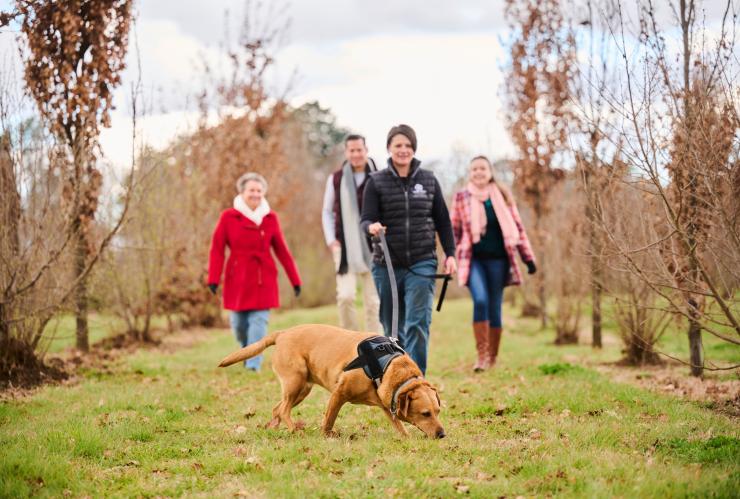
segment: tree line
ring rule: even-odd
[[[152,318],[165,317],[169,329],[220,324],[220,305],[204,285],[210,234],[220,211],[232,203],[235,179],[247,169],[261,173],[268,181],[270,203],[279,213],[307,286],[298,305],[311,306],[333,301],[334,279],[320,232],[321,191],[327,174],[341,162],[341,143],[346,133],[329,110],[314,102],[295,108],[265,83],[287,21],[283,15],[249,2],[241,28],[227,45],[226,68],[202,61],[206,81],[197,97],[200,118],[195,128],[161,149],[136,148],[122,179],[106,168],[99,141],[101,128],[109,126],[113,92],[121,85],[134,21],[132,0],[73,0],[63,6],[39,0],[17,0],[9,11],[0,13],[0,27],[17,28],[23,75],[3,70],[0,94],[0,264],[0,370],[4,380],[20,369],[45,369],[42,359],[49,339],[47,324],[61,312],[76,316],[76,347],[85,352],[89,347],[88,309],[119,315],[131,341],[154,342]],[[586,307],[591,306],[592,345],[602,346],[603,300],[608,299],[630,363],[659,362],[658,339],[677,324],[685,329],[691,352],[688,362],[693,374],[725,366],[708,365],[702,354],[702,333],[738,345],[740,262],[737,57],[734,52],[735,4],[728,0],[717,28],[709,29],[695,0],[675,0],[665,15],[648,0],[507,0],[504,8],[511,32],[502,95],[507,126],[517,152],[501,173],[512,175],[515,195],[521,199],[541,269],[521,292],[521,312],[555,328],[557,345],[577,341]],[[144,107],[141,79],[130,86],[134,134]],[[434,167],[457,172],[453,181],[464,175],[464,168],[439,164]]]

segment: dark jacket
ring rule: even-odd
[[[341,243],[341,256],[340,263],[337,274],[346,274],[348,270],[348,262],[346,252],[341,205],[340,187],[343,175],[344,162],[340,168],[333,173],[332,180],[334,191],[334,204],[333,206],[335,226],[335,238]],[[369,158],[365,168],[366,177],[360,185],[356,186],[356,190],[358,203],[358,211],[361,215],[365,187],[369,180],[371,173],[377,171],[373,158]],[[368,238],[368,245],[370,245],[370,239]]]
[[[435,231],[439,234],[441,243],[446,256],[454,256],[455,245],[449,215],[439,183],[433,173],[420,167],[420,161],[414,158],[406,181],[399,176],[389,159],[387,168],[372,174],[365,188],[361,224],[363,231],[367,232],[369,225],[377,221],[387,227],[386,237],[394,266],[407,267],[422,260],[436,259],[436,248]],[[375,264],[384,264],[384,259],[379,243],[374,242],[374,259]]]

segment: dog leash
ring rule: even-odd
[[[396,341],[398,336],[398,312],[399,308],[397,284],[395,278],[394,268],[391,260],[389,247],[387,243],[384,230],[380,230],[378,234],[382,251],[384,256],[391,286],[392,310],[391,337]],[[443,279],[442,289],[441,289],[436,309],[439,313],[443,304],[449,282],[453,277],[449,274],[431,274],[427,275],[418,273],[409,268],[407,269],[409,272],[420,277],[426,277],[434,279]]]
[[[398,311],[399,309],[397,283],[396,282],[394,269],[391,261],[389,249],[386,241],[384,229],[381,229],[378,233],[386,265],[389,278],[389,284],[391,289],[392,305],[391,336],[393,340],[398,340]]]

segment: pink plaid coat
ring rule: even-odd
[[[455,256],[457,260],[458,268],[457,276],[460,286],[466,286],[469,278],[472,255],[471,216],[471,194],[466,188],[455,194],[452,205],[451,214],[451,219],[456,245]],[[519,231],[520,238],[518,243],[514,246],[505,246],[510,265],[509,272],[505,285],[519,285],[522,281],[522,275],[515,257],[515,251],[518,251],[523,261],[536,261],[533,253],[516,205],[512,203],[509,207],[514,221]]]

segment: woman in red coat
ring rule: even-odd
[[[210,252],[208,285],[212,292],[216,293],[222,273],[226,246],[230,249],[224,277],[223,302],[224,308],[231,311],[230,322],[237,340],[243,347],[260,340],[266,334],[269,316],[269,309],[279,307],[278,275],[276,265],[270,251],[272,249],[285,270],[297,297],[300,293],[301,280],[296,265],[284,239],[276,213],[271,210],[264,196],[268,187],[265,179],[257,173],[247,173],[237,180],[238,195],[234,198],[234,207],[223,211],[213,234]],[[254,371],[260,370],[262,355],[245,360],[245,367]]]

